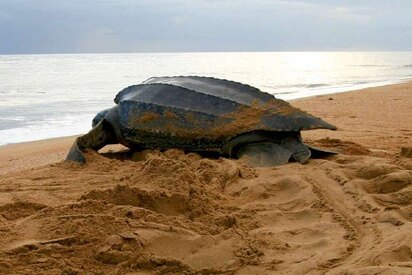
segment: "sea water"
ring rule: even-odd
[[[412,52],[275,52],[243,53],[138,53],[116,54],[73,54],[51,55],[0,55],[0,145],[85,133],[91,128],[91,120],[98,111],[114,106],[113,99],[117,92],[128,86],[137,84],[152,76],[200,75],[233,80],[252,85],[279,98],[287,100],[316,95],[339,92],[400,82],[412,79]]]

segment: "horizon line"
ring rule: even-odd
[[[147,51],[135,52],[70,52],[48,53],[0,53],[0,56],[23,55],[77,55],[100,54],[170,54],[205,53],[309,53],[332,52],[412,52],[412,48],[411,50],[322,50],[324,51],[318,50],[285,50],[279,51],[281,50],[267,51],[159,51],[151,52]]]

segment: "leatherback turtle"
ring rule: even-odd
[[[287,163],[290,159],[303,163],[307,161],[311,155],[327,154],[332,153],[307,146],[302,141],[300,130],[323,129],[336,130],[335,126],[292,106],[288,103],[251,86],[232,81],[208,77],[192,76],[179,76],[175,77],[153,77],[138,85],[129,86],[118,93],[114,100],[117,105],[112,108],[99,112],[92,121],[93,128],[86,134],[77,138],[66,159],[82,163],[86,161],[83,152],[88,149],[98,150],[108,144],[123,144],[132,150],[180,148],[189,151],[214,151],[226,157],[237,158],[244,157],[256,166],[269,166]]]

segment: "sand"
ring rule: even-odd
[[[171,150],[165,152],[147,151],[135,155],[131,158],[121,153],[87,154],[88,164],[80,165],[62,162],[75,137],[12,145],[0,148],[0,273],[97,274],[391,274],[412,274],[412,82],[339,94],[296,100],[292,104],[338,126],[337,132],[320,130],[305,132],[303,137],[311,144],[335,150],[340,154],[326,159],[313,159],[304,165],[295,163],[269,168],[252,168],[237,160],[203,158],[197,154]]]

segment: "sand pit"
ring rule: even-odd
[[[50,151],[35,150],[39,143],[33,143],[24,149],[29,153],[7,157],[3,154],[0,184],[0,273],[97,274],[375,274],[412,274],[412,160],[410,156],[412,123],[408,117],[412,117],[412,84],[400,84],[391,86],[337,95],[300,100],[291,103],[340,127],[339,131],[312,131],[303,136],[311,144],[335,150],[340,154],[326,159],[313,159],[306,165],[294,163],[272,168],[252,168],[237,160],[204,158],[194,153],[186,154],[176,149],[164,152],[146,151],[127,158],[121,153],[101,155],[93,152],[87,154],[88,163],[84,165],[60,162],[69,146],[53,145]],[[7,166],[9,158],[25,166]],[[1,149],[9,153],[18,152],[11,145]],[[60,157],[59,161],[50,158],[48,154]],[[380,115],[379,108],[387,113]],[[65,139],[61,145],[71,142]]]

